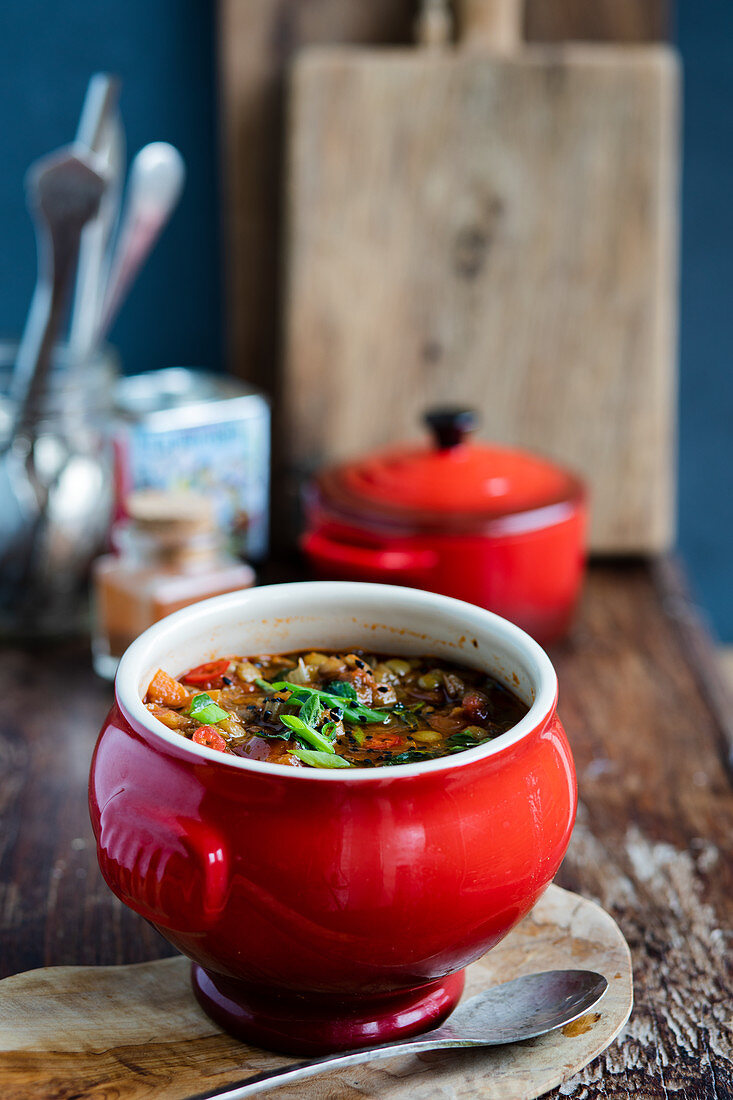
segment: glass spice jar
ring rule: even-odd
[[[217,527],[213,506],[205,497],[192,493],[143,490],[130,495],[126,500],[127,519],[115,525],[111,536],[114,552],[98,559],[93,566],[93,611],[92,652],[95,671],[104,678],[113,679],[120,658],[132,641],[150,625],[174,611],[208,597],[249,587],[254,583],[255,575],[251,566],[235,558],[226,548],[224,533]]]

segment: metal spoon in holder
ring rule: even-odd
[[[111,478],[102,445],[89,438],[83,415],[85,402],[57,401],[63,390],[64,357],[54,348],[76,269],[80,238],[84,226],[95,216],[106,185],[104,173],[96,170],[94,158],[70,147],[41,159],[29,171],[27,181],[29,204],[36,223],[40,273],[10,382],[5,412],[10,424],[0,454],[0,629],[15,636],[67,632],[79,607],[78,594],[81,580],[101,543],[100,529],[106,529],[111,505]]]

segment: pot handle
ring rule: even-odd
[[[332,539],[320,532],[312,532],[301,538],[301,548],[313,563],[353,574],[355,579],[363,573],[386,574],[392,577],[407,575],[413,576],[427,573],[434,569],[438,561],[438,553],[429,549],[396,549],[381,547],[369,547]]]
[[[229,877],[229,863],[225,846],[215,830],[202,822],[182,819],[156,811],[149,805],[139,805],[123,790],[109,800],[101,810],[97,840],[99,864],[106,882],[117,896],[138,914],[164,929],[175,931],[203,931],[216,921],[225,903]]]

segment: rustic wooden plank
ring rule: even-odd
[[[668,39],[670,30],[670,0],[576,0],[527,0],[525,22],[527,40],[544,42],[574,40],[590,41],[651,42]]]
[[[226,224],[224,248],[227,273],[227,311],[231,370],[267,390],[271,390],[276,356],[280,225],[280,180],[282,155],[283,79],[288,62],[298,47],[310,42],[408,42],[414,13],[412,0],[315,0],[218,0],[219,29],[220,119],[223,151],[223,190]]]
[[[583,1072],[566,1094],[584,1098],[634,1095],[641,1097],[720,1097],[733,1095],[733,797],[724,746],[725,714],[715,715],[706,683],[715,658],[709,641],[701,648],[697,624],[688,612],[680,616],[677,594],[669,588],[670,568],[655,576],[640,564],[595,571],[587,592],[581,621],[572,641],[553,653],[561,685],[561,709],[576,757],[580,794],[578,821],[559,881],[598,900],[619,922],[631,947],[635,977],[635,1008],[622,1043]]]
[[[4,649],[0,656],[0,695],[4,701],[0,718],[0,977],[47,964],[97,964],[115,961],[138,962],[173,952],[153,928],[117,902],[103,881],[98,868],[88,812],[86,787],[91,756],[99,728],[112,700],[112,688],[93,674],[88,646],[82,641],[40,648]]]
[[[174,1100],[235,1084],[260,1072],[286,1066],[291,1059],[252,1048],[227,1036],[201,1012],[191,992],[187,961],[181,957],[130,967],[78,967],[46,968],[6,979],[0,985],[0,1078],[3,1100],[59,1100],[71,1096],[97,1100],[113,1095],[131,1100]],[[467,969],[465,998],[539,967],[550,969],[572,965],[605,974],[610,985],[598,1008],[541,1040],[513,1047],[412,1057],[340,1071],[278,1090],[277,1095],[306,1100],[323,1100],[353,1092],[366,1100],[434,1100],[450,1095],[455,1100],[531,1100],[569,1077],[611,1042],[628,1017],[632,1002],[632,978],[628,949],[616,923],[593,903],[552,885],[528,918],[496,948]]]
[[[733,677],[720,661],[711,660],[711,628],[708,617],[694,600],[688,588],[683,570],[675,558],[663,558],[651,565],[658,591],[664,592],[664,607],[666,615],[676,623],[684,646],[687,664],[695,670],[701,692],[712,712],[718,715],[719,742],[730,776],[733,781]],[[733,649],[729,654],[729,670],[733,672]]]
[[[666,550],[674,535],[676,347],[677,141],[677,71],[674,56],[664,47],[574,47],[523,49],[511,58],[466,51],[310,49],[297,62],[291,86],[283,400],[288,471],[293,484],[323,465],[418,436],[424,409],[459,403],[478,408],[486,438],[542,452],[582,474],[591,494],[590,549],[608,554]]]
[[[733,920],[733,790],[726,766],[728,708],[708,686],[716,655],[666,566],[660,570],[635,562],[592,567],[579,622],[571,639],[552,653],[560,677],[561,709],[577,761],[581,801],[577,827],[559,883],[598,901],[616,918],[632,949],[637,1003],[624,1038],[561,1092],[581,1100],[635,1096],[648,1100],[676,1095],[684,1099],[733,1096],[733,975],[731,971]],[[159,958],[170,950],[146,923],[122,907],[105,887],[96,868],[86,807],[86,775],[95,735],[110,698],[110,688],[94,678],[85,646],[75,645],[33,650],[5,649],[0,660],[0,689],[4,703],[0,717],[0,975],[45,965],[129,963]]]
[[[286,0],[219,0],[220,125],[223,149],[224,243],[227,266],[227,309],[230,369],[270,391],[275,367],[279,292],[280,188],[283,122],[282,74],[296,51],[305,43],[335,42],[407,44],[411,40],[416,4],[411,0]],[[651,41],[668,37],[670,0],[529,0],[526,18],[527,38],[541,42],[565,39]]]

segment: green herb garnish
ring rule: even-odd
[[[352,767],[350,763],[342,757],[337,755],[331,755],[326,752],[303,749],[295,749],[290,752],[305,763],[313,767],[320,768],[345,768]]]
[[[438,758],[441,754],[438,754],[415,749],[410,749],[391,758],[388,762],[391,765],[425,761]]]
[[[298,685],[285,682],[275,682],[269,685],[274,691],[287,690],[291,692],[293,700],[301,702],[310,695],[315,695],[328,706],[342,710],[344,718],[352,722],[368,722],[381,723],[387,720],[391,715],[385,711],[375,710],[359,704],[355,706],[344,706],[344,697],[305,685]]]
[[[302,705],[299,712],[299,718],[309,726],[315,727],[323,714],[323,706],[317,695],[310,695]]]
[[[477,727],[467,727],[465,730],[457,732],[449,736],[448,740],[454,749],[469,747],[476,747],[493,740],[494,735]],[[475,734],[470,732],[472,729],[477,731]]]
[[[296,734],[300,738],[310,744],[315,748],[325,753],[334,754],[335,750],[330,740],[317,730],[302,721],[302,719],[294,715],[282,714],[279,720]]]
[[[414,732],[424,726],[416,716],[406,709],[402,709],[396,716],[408,727],[411,732]]]
[[[333,681],[328,684],[326,689],[330,694],[356,701],[358,700],[357,692],[352,684],[347,681]]]
[[[275,730],[263,727],[257,727],[255,731],[255,735],[266,739],[289,740],[291,736],[291,732],[287,729],[275,729]]]
[[[228,712],[224,710],[215,703],[207,693],[201,693],[194,696],[190,704],[189,715],[196,720],[203,724],[215,724],[229,717]]]

